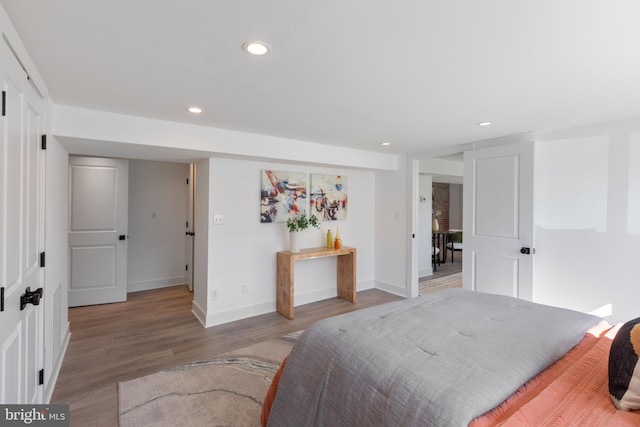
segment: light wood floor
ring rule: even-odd
[[[222,353],[305,328],[317,320],[339,314],[397,300],[402,298],[377,290],[358,292],[356,305],[336,298],[296,307],[294,320],[288,320],[276,312],[205,329],[191,313],[192,295],[184,285],[163,289],[129,294],[127,302],[69,309],[71,339],[52,398],[52,403],[69,403],[71,426],[117,426],[117,383],[197,360],[212,358]]]

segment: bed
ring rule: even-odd
[[[309,327],[300,337],[278,371],[265,398],[261,422],[265,426],[472,426],[591,425],[640,426],[640,413],[615,410],[609,396],[607,378],[607,362],[611,341],[618,330],[597,317],[574,311],[546,306],[508,297],[484,294],[460,289],[448,289],[437,293],[375,307],[323,320]]]

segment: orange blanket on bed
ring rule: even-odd
[[[521,427],[540,426],[640,426],[640,415],[639,411],[625,412],[616,409],[610,399],[608,389],[608,357],[611,343],[620,326],[611,327],[604,322],[589,331],[583,340],[562,358],[524,385],[500,405],[472,421],[469,427],[504,426],[517,426]],[[266,426],[270,409],[277,391],[277,384],[286,361],[286,357],[274,378],[263,404],[261,419],[262,426]]]
[[[262,427],[266,427],[271,407],[272,407],[277,391],[277,386],[281,376],[283,370],[286,363],[287,357],[285,357],[274,376],[271,384],[263,401],[260,419]]]
[[[608,356],[612,341],[620,326],[610,327],[604,323],[589,331],[583,340],[561,359],[524,385],[499,406],[472,421],[470,427],[497,426],[570,426],[640,426],[640,415],[637,411],[627,412],[616,410],[609,397],[608,384]]]

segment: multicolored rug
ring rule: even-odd
[[[291,334],[226,353],[215,359],[197,362],[129,381],[119,383],[119,422],[121,427],[147,426],[259,426],[262,401],[276,371],[284,357],[289,353],[293,344],[302,331]]]

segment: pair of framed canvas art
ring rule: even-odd
[[[291,172],[285,171],[263,170],[261,174],[261,214],[260,219],[261,223],[284,222],[290,217],[306,213],[310,216],[315,215],[319,220],[324,221],[342,220],[346,219],[348,208],[347,177],[339,175],[317,174],[310,174],[310,182],[307,186],[307,174],[303,172]],[[306,194],[310,194],[308,207]],[[310,192],[306,191],[310,187]]]

